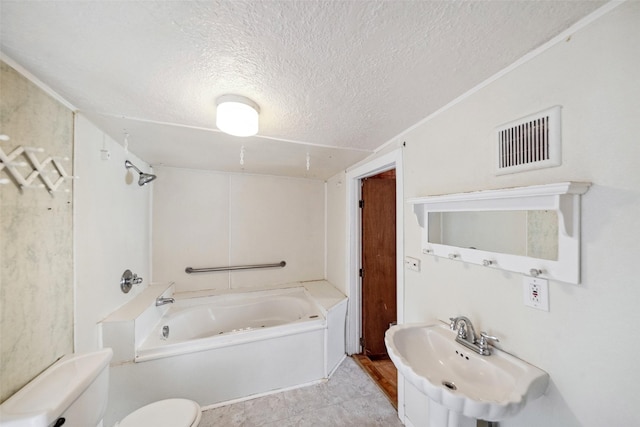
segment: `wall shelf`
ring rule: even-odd
[[[580,196],[588,190],[590,183],[580,182],[563,182],[552,184],[431,196],[413,198],[406,201],[412,204],[419,223],[423,230],[422,243],[422,253],[504,270],[577,284],[580,280]],[[432,242],[429,238],[429,213],[446,212],[517,211],[532,211],[535,210],[552,210],[558,212],[558,260],[549,260],[446,245]]]

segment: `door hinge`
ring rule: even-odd
[[[359,277],[362,277],[360,278],[364,277],[364,271],[361,267],[359,270]]]
[[[359,208],[363,208],[364,206],[364,200],[359,200]]]
[[[364,348],[365,346],[365,342],[363,337],[359,337],[361,338],[359,340],[360,346]]]

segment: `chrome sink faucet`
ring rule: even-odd
[[[477,337],[472,323],[466,316],[458,316],[460,317],[450,318],[450,330],[457,331],[456,342],[457,342],[474,351],[481,355],[487,356],[491,354],[491,348],[489,345],[489,340],[499,342],[498,338],[489,335],[485,332],[481,332],[480,338]]]
[[[161,297],[156,298],[156,302],[155,305],[157,306],[161,306],[170,303],[174,303],[176,299],[172,298],[167,298],[163,297],[159,296]]]
[[[451,322],[450,327],[453,331],[458,331],[457,338],[466,342],[470,344],[475,344],[477,340],[475,333],[475,329],[471,321],[467,317],[463,316],[461,316],[454,318],[450,318]]]

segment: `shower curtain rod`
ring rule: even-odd
[[[217,267],[205,268],[198,268],[186,267],[185,272],[188,274],[195,273],[212,272],[223,271],[246,270],[250,269],[273,268],[281,268],[286,266],[286,262],[284,260],[278,263],[268,264],[242,265],[236,266]]]

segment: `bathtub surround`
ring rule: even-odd
[[[75,170],[79,177],[74,190],[75,210],[74,214],[75,242],[74,262],[76,279],[75,302],[75,348],[77,352],[91,351],[99,348],[99,336],[97,324],[114,310],[132,300],[151,283],[151,247],[150,226],[152,189],[160,179],[142,186],[138,186],[138,175],[124,168],[125,160],[129,160],[146,171],[150,170],[143,161],[99,129],[82,114],[76,114],[75,137]],[[127,268],[143,278],[141,285],[134,285],[130,293],[124,294],[119,285],[122,274]],[[135,140],[130,140],[129,148],[135,151]],[[104,150],[110,154],[109,159],[105,161]]]
[[[73,351],[73,328],[72,193],[59,192],[52,196],[43,188],[21,190],[14,182],[0,185],[0,348],[0,403],[64,354]],[[72,158],[73,128],[73,112],[24,77],[4,62],[0,62],[0,134],[7,135],[11,139],[0,141],[3,151],[8,154],[17,146],[44,148],[45,153],[34,153],[41,163],[48,155]],[[64,169],[72,175],[72,161],[63,162]],[[64,182],[61,188],[71,190],[72,182]],[[6,171],[0,171],[0,179],[10,179]],[[19,167],[24,174],[28,174],[29,168]],[[16,161],[28,161],[21,155]]]
[[[153,211],[153,278],[159,282],[175,282],[177,292],[211,289],[233,289],[256,286],[266,286],[297,281],[324,279],[324,183],[318,180],[217,172],[166,167],[156,167],[156,174],[162,178],[154,182]],[[284,268],[188,274],[184,271],[186,267],[200,268],[250,264],[277,263],[283,260],[287,262]]]
[[[421,254],[421,230],[411,208],[404,215],[405,255],[421,259],[422,272],[405,272],[405,322],[446,320],[451,316],[465,314],[473,318],[478,327],[500,338],[499,346],[549,373],[551,382],[546,394],[532,403],[514,418],[500,422],[500,427],[580,427],[640,425],[636,402],[640,392],[640,369],[636,359],[640,346],[626,326],[640,323],[640,295],[635,268],[638,262],[640,234],[640,175],[638,171],[640,123],[637,115],[640,110],[640,57],[637,53],[640,42],[640,2],[626,2],[496,78],[395,138],[387,147],[398,147],[404,143],[405,198],[550,183],[570,180],[594,183],[582,200],[582,284],[574,285],[549,281],[550,312],[535,311],[523,305],[522,276]],[[494,176],[494,129],[501,124],[554,105],[563,105],[563,164],[558,167],[503,176]],[[426,427],[426,402],[424,396],[408,384],[404,384],[404,407],[407,418],[414,427]],[[342,271],[329,271],[328,278],[342,275]],[[330,228],[329,235],[343,233]]]

